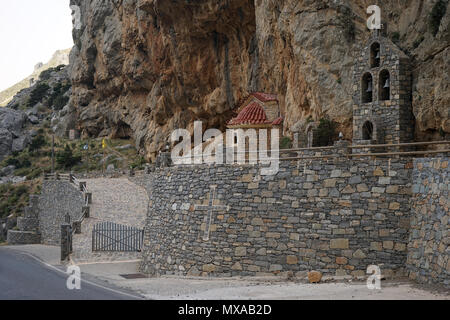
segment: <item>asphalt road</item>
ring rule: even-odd
[[[139,298],[113,288],[109,288],[101,284],[96,284],[91,281],[83,281],[83,276],[82,274],[81,290],[69,290],[66,285],[68,275],[64,273],[64,270],[48,266],[21,252],[0,247],[0,300],[133,300]]]

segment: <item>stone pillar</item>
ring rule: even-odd
[[[61,225],[61,261],[65,261],[69,256],[71,252],[71,228],[70,224],[65,224]]]
[[[296,149],[300,148],[299,143],[299,133],[297,132],[295,132],[294,135],[293,148]]]
[[[6,221],[5,221],[1,219],[0,220],[0,242],[4,242],[2,241],[6,240]]]
[[[163,153],[161,153],[160,158],[161,156],[160,162],[160,166],[163,167],[170,167],[171,165],[171,153],[165,152]]]
[[[351,148],[348,147],[352,144],[348,141],[344,140],[339,140],[341,141],[336,141],[334,144],[335,149],[336,147],[336,153],[341,156],[346,156],[347,154],[351,154]]]

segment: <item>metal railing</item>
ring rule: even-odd
[[[436,145],[450,145],[450,141],[436,141],[432,142],[416,142],[412,143],[364,145],[351,145],[339,147],[337,146],[333,146],[306,148],[301,148],[283,149],[272,151],[274,150],[252,151],[237,151],[236,148],[225,149],[222,155],[226,155],[228,151],[231,152],[235,155],[244,154],[246,155],[257,154],[271,155],[264,159],[264,161],[273,161],[277,160],[282,161],[308,160],[319,159],[355,158],[372,157],[405,156],[423,155],[442,154],[450,153],[450,148],[440,150],[400,151],[384,152],[374,153],[370,152],[360,153],[362,152],[354,153],[350,152],[354,149],[382,149],[395,148],[399,149],[403,148],[412,147]],[[290,153],[313,152],[333,151],[334,149],[336,153],[328,154],[305,156],[283,157],[281,156]],[[173,157],[172,160],[176,161],[191,160],[205,157],[202,155],[194,155],[191,149],[191,155],[187,156]],[[276,152],[281,155],[277,158],[270,156]],[[209,158],[214,159],[217,154],[212,154]],[[338,153],[341,150],[347,151],[344,153]]]

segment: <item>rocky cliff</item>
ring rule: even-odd
[[[81,7],[81,29],[73,31],[75,46],[70,54],[72,84],[71,111],[77,115],[79,129],[86,135],[92,136],[133,137],[141,151],[150,158],[164,145],[174,128],[191,128],[193,120],[202,120],[209,127],[224,128],[226,121],[230,119],[237,104],[251,91],[261,91],[278,94],[285,121],[286,135],[294,125],[311,116],[317,120],[327,115],[339,123],[347,138],[351,138],[352,106],[352,68],[360,46],[368,37],[366,8],[375,1],[365,0],[221,0],[180,0],[176,1],[158,0],[71,0],[71,4]],[[412,60],[414,70],[413,107],[416,120],[416,136],[418,140],[437,139],[450,132],[450,102],[449,77],[450,55],[450,10],[446,10],[449,1],[439,0],[444,17],[431,21],[430,15],[437,1],[411,0],[386,0],[381,3],[386,33]]]

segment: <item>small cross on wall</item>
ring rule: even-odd
[[[210,189],[209,200],[209,204],[207,205],[196,205],[194,206],[195,210],[208,211],[207,215],[205,218],[205,232],[203,238],[204,241],[209,241],[211,225],[213,221],[213,212],[216,211],[228,211],[230,210],[230,206],[218,205],[214,205],[216,193],[216,186],[211,186]]]

